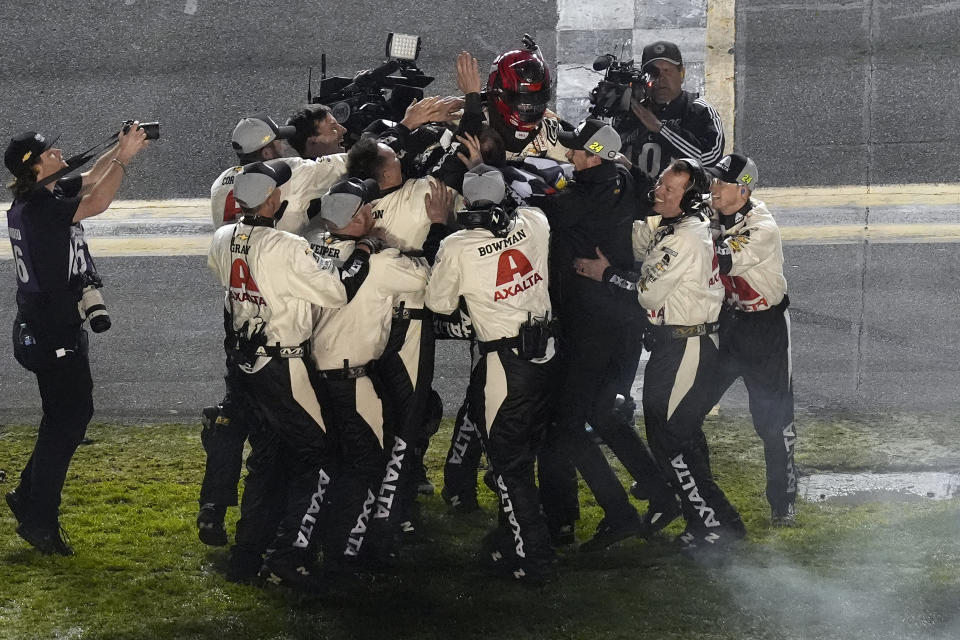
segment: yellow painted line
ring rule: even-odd
[[[206,255],[212,239],[212,233],[180,236],[155,236],[91,237],[87,238],[91,253],[95,258],[104,257],[162,256],[189,255]],[[12,258],[12,250],[9,242],[1,242],[0,247],[0,259],[6,260]]]
[[[872,243],[882,244],[899,243],[960,243],[960,224],[875,224],[868,227],[861,225],[781,226],[781,236],[784,244],[818,244],[861,243],[868,240]]]
[[[190,199],[134,200],[115,200],[105,212],[96,217],[97,220],[137,219],[158,219],[177,218],[196,219],[205,221],[212,219],[209,198],[194,198]],[[11,206],[11,202],[0,202],[0,212],[6,212]]]
[[[735,28],[735,0],[707,0],[706,50],[704,67],[705,81],[705,97],[717,110],[722,120],[725,138],[725,146],[724,153],[730,153],[734,147],[735,125]]]
[[[803,187],[761,188],[757,190],[756,197],[767,203],[774,211],[779,208],[861,206],[936,205],[960,205],[960,184],[929,183],[931,184],[904,184],[864,186],[860,185],[847,185],[827,187]]]

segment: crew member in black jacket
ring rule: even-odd
[[[569,149],[566,157],[575,165],[574,182],[556,196],[539,199],[551,225],[551,284],[553,301],[561,327],[563,372],[557,388],[555,423],[541,454],[541,495],[555,543],[572,542],[572,522],[577,518],[576,477],[569,466],[572,461],[606,513],[594,537],[580,546],[583,551],[598,550],[627,537],[657,530],[678,515],[675,496],[660,476],[657,465],[635,429],[632,410],[623,413],[615,409],[618,393],[629,396],[629,388],[623,389],[624,367],[631,367],[635,374],[639,352],[630,347],[638,342],[643,319],[637,305],[627,304],[599,283],[577,276],[573,267],[575,258],[595,256],[596,246],[618,264],[633,265],[631,235],[637,198],[630,173],[614,161],[620,149],[620,138],[611,125],[589,118],[572,132],[560,134],[560,142]],[[600,449],[584,430],[587,421],[598,432],[651,498],[651,510],[641,519]]]

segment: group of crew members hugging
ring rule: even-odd
[[[397,560],[403,541],[417,531],[416,495],[433,490],[423,471],[424,453],[444,411],[432,384],[436,338],[469,340],[471,374],[445,462],[442,496],[454,514],[477,510],[478,470],[484,452],[490,465],[483,482],[497,495],[499,522],[482,540],[481,556],[498,574],[538,584],[555,574],[556,548],[577,543],[578,472],[604,512],[595,533],[578,548],[593,553],[627,538],[652,536],[681,516],[687,527],[674,543],[684,554],[713,556],[746,536],[743,521],[712,476],[702,421],[737,377],[745,379],[757,433],[763,438],[772,524],[795,525],[796,482],[788,302],[779,229],[764,204],[751,196],[759,181],[755,162],[742,154],[725,155],[721,119],[707,101],[681,89],[685,69],[677,45],[659,41],[643,49],[642,66],[656,72],[651,96],[611,123],[589,117],[574,128],[547,110],[552,77],[538,50],[510,50],[494,60],[483,95],[477,60],[464,51],[456,60],[459,97],[430,97],[410,105],[402,122],[377,122],[354,140],[324,105],[307,105],[281,126],[265,115],[241,118],[231,137],[241,165],[223,171],[210,189],[215,231],[207,263],[225,290],[226,396],[204,412],[202,439],[208,455],[197,520],[201,541],[226,546],[225,509],[236,504],[244,444],[249,441],[246,479],[226,576],[235,582],[272,582],[310,591],[326,588],[328,573],[390,568]],[[642,410],[646,443],[636,427],[631,392],[643,348],[650,352],[643,379]],[[635,480],[628,492],[648,506],[640,514],[598,443],[603,442]]]

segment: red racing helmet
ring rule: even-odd
[[[488,102],[500,115],[505,124],[516,130],[529,132],[536,130],[542,119],[551,95],[551,80],[549,70],[537,51],[521,50],[512,50],[501,55],[493,62],[487,85]]]

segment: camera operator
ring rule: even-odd
[[[710,177],[695,159],[681,159],[671,163],[656,184],[653,212],[661,216],[660,226],[654,231],[646,224],[635,225],[634,247],[643,263],[639,274],[613,266],[599,248],[596,259],[577,258],[576,270],[585,277],[607,283],[610,288],[636,297],[650,319],[653,346],[645,371],[642,403],[648,441],[654,454],[681,500],[687,528],[678,540],[679,549],[686,552],[723,548],[746,534],[741,518],[715,481],[710,470],[708,449],[701,425],[713,404],[711,400],[718,364],[716,333],[723,291],[703,201],[710,186]]]
[[[328,528],[325,560],[331,567],[365,557],[378,561],[394,553],[393,542],[399,531],[399,510],[392,509],[398,498],[397,475],[403,470],[410,445],[397,434],[387,407],[390,398],[383,398],[383,384],[374,362],[383,355],[390,333],[395,299],[402,293],[423,292],[430,272],[425,259],[403,256],[397,249],[387,248],[370,257],[368,274],[356,296],[341,309],[318,312],[313,334],[313,360],[319,372],[318,386],[332,433],[336,434],[340,474],[331,489],[331,501],[337,506]],[[360,242],[368,242],[373,226],[371,202],[380,194],[374,180],[348,179],[335,184],[322,199],[321,216],[329,231],[312,228],[307,234],[316,258],[341,265]],[[392,453],[384,458],[384,446]]]
[[[551,307],[548,289],[549,224],[538,209],[522,207],[511,210],[504,205],[505,189],[502,173],[481,164],[465,174],[463,192],[470,208],[456,215],[464,227],[441,240],[426,293],[426,304],[437,313],[452,313],[464,297],[478,338],[481,359],[472,372],[471,390],[477,395],[469,403],[474,423],[481,428],[500,500],[500,527],[485,538],[487,556],[516,580],[539,581],[549,576],[553,556],[534,478],[535,452],[548,416],[550,379],[555,348],[550,326]],[[432,233],[447,221],[445,215],[433,215]]]
[[[71,555],[73,551],[58,521],[61,492],[69,464],[93,413],[92,380],[88,356],[88,336],[82,325],[88,310],[81,301],[84,288],[99,280],[79,221],[103,213],[113,201],[134,156],[149,145],[146,132],[136,122],[119,133],[116,146],[102,155],[89,171],[71,178],[55,179],[68,166],[54,140],[32,130],[13,137],[5,150],[4,163],[14,177],[11,187],[15,201],[6,215],[17,275],[17,310],[13,330],[14,356],[20,364],[36,375],[44,411],[34,449],[21,475],[19,486],[5,497],[18,522],[17,534],[45,554]]]
[[[291,167],[292,177],[282,188],[282,205],[277,215],[277,229],[301,235],[313,214],[308,210],[312,201],[321,197],[335,182],[344,177],[346,156],[339,152],[314,159],[296,157],[292,148],[286,142],[298,136],[298,129],[293,126],[279,126],[267,115],[257,115],[242,118],[235,127],[232,136],[232,145],[241,164],[225,170],[215,181],[211,187],[211,211],[215,228],[234,221],[241,212],[233,194],[233,181],[244,164],[282,158]],[[334,120],[331,114],[327,119]]]
[[[766,495],[771,508],[771,521],[776,526],[794,526],[797,476],[794,460],[796,437],[790,349],[790,320],[786,281],[783,272],[783,254],[779,228],[764,203],[751,197],[758,184],[757,166],[752,159],[733,153],[708,170],[715,177],[711,188],[713,208],[720,231],[717,241],[720,274],[725,288],[725,303],[720,314],[719,346],[721,366],[717,376],[716,403],[737,378],[743,376],[750,400],[750,408],[756,432],[763,439],[766,467]]]
[[[248,470],[234,545],[230,555],[227,578],[236,581],[250,581],[259,573],[270,581],[308,590],[319,586],[317,576],[311,572],[310,541],[331,473],[332,456],[314,387],[314,367],[308,366],[314,307],[339,308],[348,302],[362,283],[368,269],[369,247],[359,246],[340,271],[331,263],[317,264],[307,240],[273,228],[282,200],[280,186],[291,178],[291,170],[284,160],[246,164],[236,177],[234,191],[243,215],[238,222],[216,230],[208,256],[208,264],[225,290],[224,304],[227,353],[234,376],[230,390],[236,411],[246,411],[251,451],[246,463]]]
[[[560,132],[559,141],[569,149],[567,156],[574,167],[573,181],[557,194],[538,200],[551,225],[551,287],[561,330],[562,373],[559,384],[554,425],[547,437],[540,460],[541,492],[555,542],[572,542],[573,524],[577,517],[577,487],[563,463],[572,461],[606,513],[593,538],[581,545],[580,551],[595,551],[630,536],[657,531],[679,515],[673,491],[667,486],[654,459],[633,426],[633,415],[614,410],[625,368],[635,372],[638,362],[627,362],[641,334],[643,318],[640,306],[596,282],[578,276],[573,268],[574,259],[593,257],[597,246],[614,264],[625,269],[633,268],[632,231],[636,197],[630,172],[615,162],[620,148],[620,138],[611,126],[598,119],[586,119],[572,132]],[[652,505],[641,520],[599,447],[583,429],[587,421],[642,486]]]
[[[723,154],[724,136],[720,115],[708,102],[694,93],[681,90],[685,73],[681,53],[676,44],[660,40],[643,48],[641,71],[649,71],[653,77],[652,96],[638,102],[635,95],[631,103],[631,113],[614,120],[614,127],[620,134],[623,144],[623,151],[644,183],[651,185],[673,160],[679,158],[694,158],[706,167],[715,164]]]

